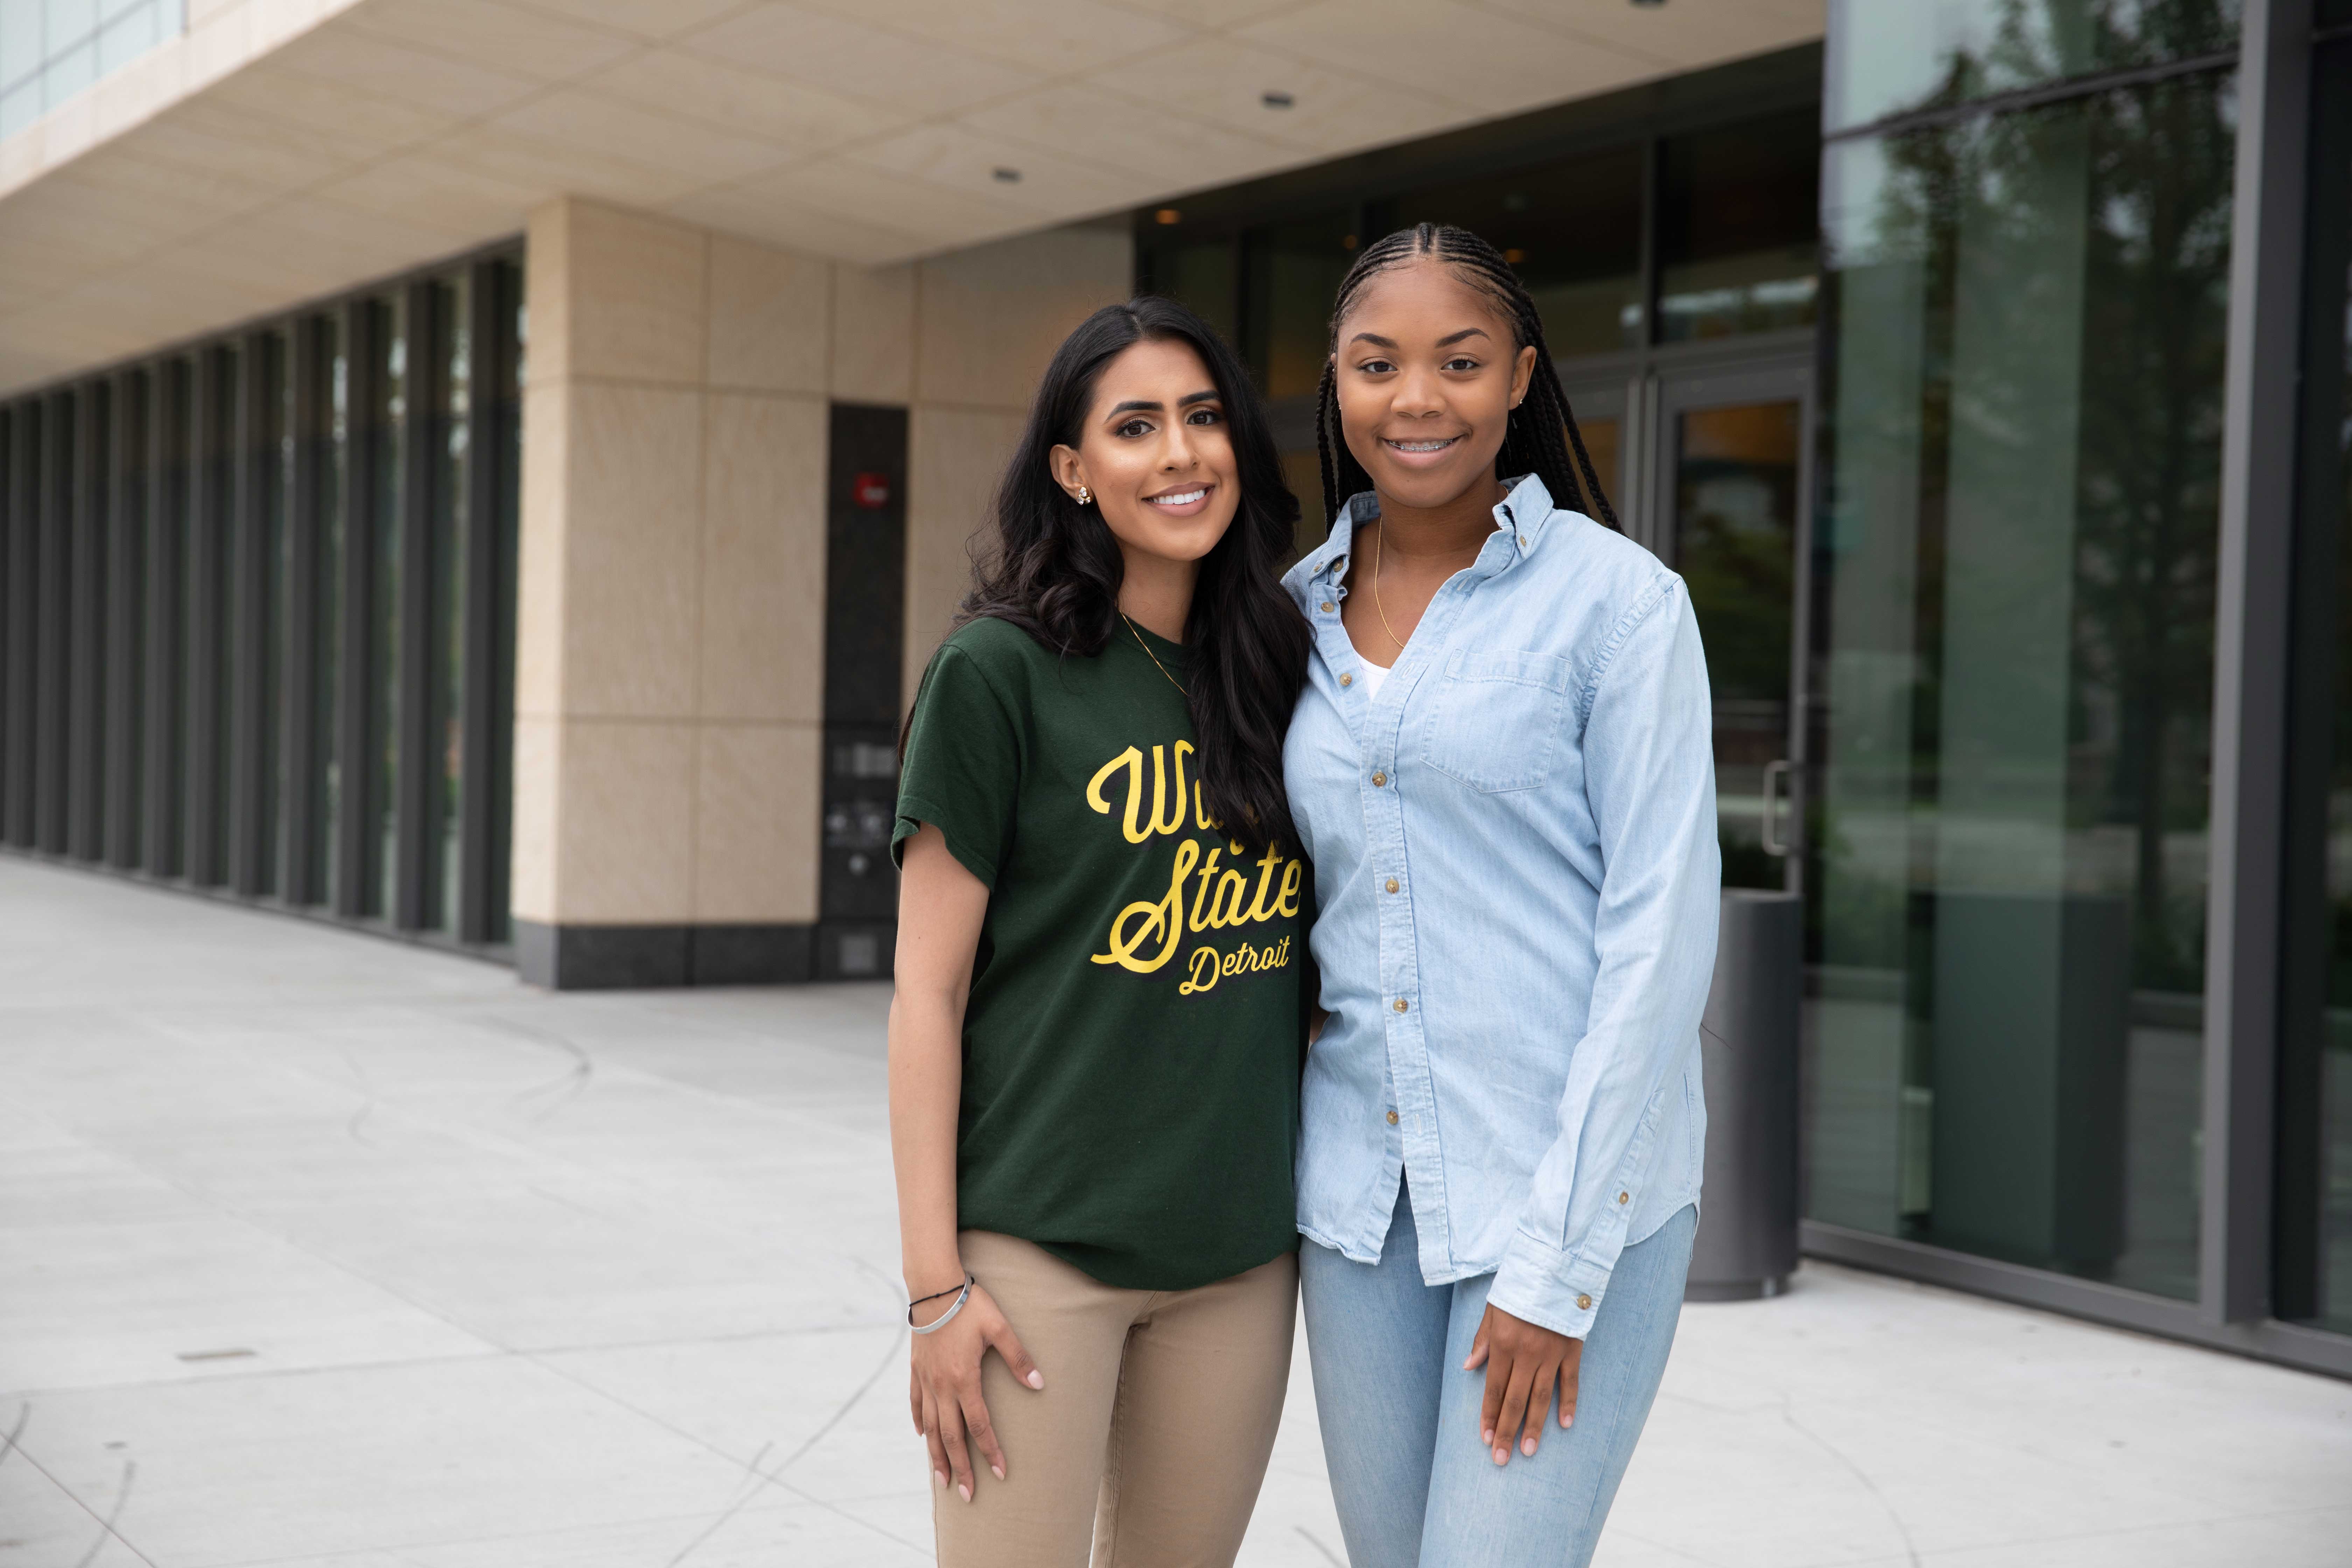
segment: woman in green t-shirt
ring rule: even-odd
[[[995,533],[956,628],[930,664],[908,726],[894,844],[903,872],[890,1044],[891,1119],[912,1340],[910,1405],[936,1477],[938,1552],[944,1566],[1084,1564],[1098,1538],[1113,1564],[1232,1562],[1273,1444],[1286,1382],[1297,1294],[1293,1177],[1305,998],[1302,901],[1309,893],[1283,789],[1283,742],[1308,658],[1308,626],[1275,580],[1297,518],[1264,415],[1233,352],[1181,305],[1148,297],[1095,312],[1054,356],[994,505]]]

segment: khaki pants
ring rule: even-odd
[[[1025,1240],[971,1230],[959,1237],[962,1258],[1005,1314],[1045,1379],[1042,1393],[1018,1385],[992,1351],[983,1361],[983,1394],[1006,1460],[1007,1479],[1000,1483],[978,1462],[974,1501],[934,1487],[936,1542],[940,1568],[1074,1568],[1091,1560],[1096,1568],[1223,1568],[1233,1563],[1255,1504],[1278,1425],[1289,1370],[1297,1298],[1297,1256],[1288,1253],[1243,1274],[1191,1290],[1163,1292],[1110,1288]]]

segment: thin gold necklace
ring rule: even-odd
[[[1138,645],[1164,677],[1189,700],[1189,690],[1168,671],[1144,640],[1134,622],[1122,610],[1121,618],[1127,624]]]
[[[1387,620],[1380,595],[1379,576],[1385,529],[1381,526],[1374,534],[1374,559],[1372,564],[1372,594],[1376,611],[1383,629],[1396,646],[1400,653],[1404,650],[1405,644],[1402,638],[1398,637]]]

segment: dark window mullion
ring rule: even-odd
[[[431,806],[441,752],[432,742],[438,702],[434,690],[435,594],[433,543],[439,447],[446,442],[446,366],[437,317],[442,306],[442,290],[428,280],[406,289],[406,437],[402,450],[401,591],[397,602],[398,721],[395,810],[395,884],[389,902],[394,923],[405,931],[424,928],[432,906],[432,862],[438,842]]]
[[[324,319],[314,315],[300,319],[289,331],[288,375],[291,378],[293,474],[289,502],[287,593],[282,691],[285,825],[281,891],[289,903],[306,906],[320,901],[324,869],[316,852],[317,826],[321,815],[322,747],[332,740],[319,733],[317,691],[319,663],[310,654],[317,645],[320,608],[320,537],[324,434]]]
[[[103,854],[102,829],[107,550],[109,388],[102,383],[86,384],[77,395],[68,523],[72,535],[68,620],[66,815],[66,853],[79,859],[98,860]]]
[[[222,819],[221,706],[226,696],[222,657],[226,526],[224,465],[232,427],[226,351],[212,347],[196,355],[192,388],[188,470],[189,550],[185,564],[189,584],[185,785],[184,875],[197,885],[216,885],[224,879]]]
[[[500,786],[487,767],[494,749],[497,608],[504,590],[499,578],[499,496],[506,454],[495,435],[502,421],[501,397],[510,350],[502,328],[508,317],[503,264],[493,260],[474,266],[467,292],[470,364],[467,487],[462,679],[461,746],[467,774],[460,800],[458,941],[478,943],[490,939],[492,793]]]
[[[40,548],[34,753],[34,833],[36,847],[54,855],[66,850],[66,814],[71,544],[70,514],[74,406],[73,395],[61,393],[49,397],[43,422],[45,451],[40,468]]]
[[[40,408],[37,400],[28,398],[16,405],[10,423],[11,451],[6,545],[8,553],[5,677],[6,684],[5,749],[0,755],[0,828],[8,843],[28,848],[34,839],[34,744],[37,704],[38,561],[40,538],[38,475]]]
[[[369,892],[378,874],[373,836],[375,680],[374,641],[375,473],[385,437],[374,422],[382,355],[380,307],[365,299],[347,302],[345,309],[347,441],[341,506],[344,527],[341,645],[338,667],[342,688],[338,708],[339,731],[332,739],[338,759],[337,867],[336,914],[360,918],[370,905]]]
[[[181,870],[181,721],[184,700],[181,674],[184,646],[184,534],[182,521],[188,484],[185,441],[189,376],[185,361],[159,362],[149,376],[148,452],[144,501],[147,550],[145,722],[142,865],[152,876],[177,877]]]
[[[146,448],[145,375],[128,371],[117,377],[112,392],[108,520],[110,574],[108,586],[106,658],[105,859],[127,869],[139,864],[141,816],[141,694],[145,632],[142,460]]]
[[[244,340],[228,430],[228,613],[224,641],[229,681],[228,856],[225,879],[241,896],[257,896],[265,889],[266,836],[269,831],[265,724],[268,709],[264,686],[268,666],[266,641],[273,617],[267,613],[270,568],[263,516],[270,469],[278,457],[273,441],[265,446],[270,424],[268,334],[257,331]]]

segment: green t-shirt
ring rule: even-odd
[[[1183,647],[1125,626],[1097,658],[1056,655],[1009,623],[982,618],[957,630],[932,660],[917,700],[906,752],[893,847],[925,823],[940,827],[953,856],[991,889],[966,1013],[958,1158],[959,1226],[1027,1238],[1109,1285],[1129,1289],[1188,1289],[1240,1273],[1296,1247],[1293,1170],[1298,1116],[1307,868],[1292,848],[1248,852],[1209,823],[1194,795],[1196,745],[1184,697]]]

